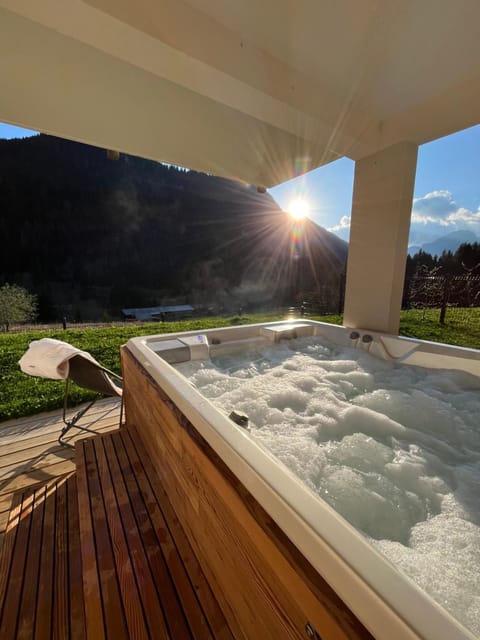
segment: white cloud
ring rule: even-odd
[[[333,227],[326,229],[329,231],[335,233],[339,231],[344,230],[350,228],[351,220],[352,219],[348,216],[342,216],[339,223]]]
[[[480,208],[475,212],[465,208],[458,206],[450,192],[445,190],[438,190],[427,194],[421,198],[415,199],[413,203],[411,222],[411,236],[414,236],[421,229],[432,237],[442,235],[454,231],[468,229],[480,235]]]
[[[462,222],[469,225],[480,225],[480,210],[473,212],[463,208],[459,208],[458,210],[449,216],[448,220],[452,223]]]
[[[436,239],[453,231],[468,229],[480,237],[480,205],[476,212],[459,206],[454,199],[452,193],[447,190],[435,190],[422,197],[414,199],[412,209],[409,245],[415,245],[422,244]],[[348,240],[351,221],[349,216],[343,215],[336,225],[329,227],[328,231],[335,233],[343,239]]]
[[[435,190],[420,198],[413,199],[409,245],[420,245],[429,242],[454,231],[465,230],[471,231],[480,237],[480,205],[476,212],[457,205],[453,197],[452,193],[446,190]],[[351,221],[349,216],[343,215],[337,224],[327,229],[331,232],[348,241]]]
[[[450,192],[445,190],[438,190],[429,193],[421,198],[414,199],[412,210],[412,220],[421,221],[425,219],[429,221],[438,221],[439,225],[441,220],[447,219],[449,215],[456,211],[458,208]]]

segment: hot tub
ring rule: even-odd
[[[315,337],[327,338],[336,344],[361,350],[386,360],[423,367],[454,370],[480,377],[480,351],[356,330],[310,321],[293,321],[213,330],[134,338],[123,349],[127,421],[136,423],[155,452],[164,482],[169,485],[174,507],[215,588],[225,596],[233,622],[243,629],[258,623],[257,631],[245,632],[248,637],[275,637],[351,638],[368,636],[354,621],[355,616],[374,637],[392,639],[421,638],[434,640],[475,637],[389,562],[355,529],[236,424],[197,391],[174,367],[183,362],[206,359],[292,339]],[[244,538],[237,538],[233,549],[242,547],[242,561],[231,567],[232,575],[243,571],[244,565],[260,566],[264,561],[273,575],[256,593],[259,579],[253,568],[242,577],[242,593],[252,592],[252,601],[246,596],[239,602],[225,594],[227,582],[221,580],[222,564],[218,559],[220,545],[227,548],[233,532],[226,533],[221,510],[210,495],[225,478],[229,486],[222,499],[227,504],[237,498],[226,492],[235,486],[235,496],[247,495],[227,517],[235,520],[235,532],[241,531],[252,540],[257,536],[254,548],[243,549]],[[282,628],[282,611],[275,612],[275,622],[260,604],[255,612],[250,611],[266,589],[272,589],[272,598],[285,612],[291,610],[289,626]],[[322,586],[323,579],[354,615],[351,621],[345,612],[338,614],[339,604]],[[210,466],[210,485],[201,477],[204,461],[196,458],[206,453]],[[269,547],[261,532],[276,528],[274,544]],[[211,531],[217,547],[206,551],[206,531]],[[198,518],[206,519],[209,511],[209,525],[203,532],[197,529]],[[253,535],[253,519],[263,523],[257,534]],[[272,519],[272,527],[265,525],[263,511]],[[223,479],[213,477],[221,467]],[[161,425],[169,423],[168,432]],[[280,585],[275,592],[272,583]]]

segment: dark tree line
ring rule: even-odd
[[[421,250],[413,256],[407,256],[406,273],[406,279],[413,277],[420,266],[425,266],[430,269],[439,267],[444,275],[463,275],[470,270],[475,268],[480,262],[480,243],[474,243],[470,244],[466,243],[459,246],[455,252],[449,251],[445,251],[439,256],[433,256]]]

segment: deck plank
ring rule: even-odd
[[[25,462],[39,458],[47,452],[50,454],[64,454],[59,456],[64,458],[67,456],[72,460],[74,456],[73,449],[58,444],[58,439],[59,431],[54,432],[41,435],[7,445],[4,445],[0,434],[0,441],[2,444],[0,450],[0,479],[6,470],[16,465],[20,465]],[[98,427],[95,428],[96,433],[102,433],[113,428],[118,428],[118,426],[110,420],[106,422],[100,422]],[[86,437],[86,433],[77,433],[72,439],[73,444],[77,439]]]
[[[9,580],[18,527],[17,526],[20,518],[22,503],[22,498],[21,494],[15,494],[11,502],[11,510],[9,514],[4,543],[0,555],[0,619],[1,621],[6,595],[6,590]]]
[[[95,540],[93,530],[93,519],[90,504],[88,481],[86,473],[81,471],[86,467],[84,447],[77,447],[76,453],[77,467],[77,485],[79,524],[79,529],[81,533],[81,566],[83,582],[84,605],[86,625],[86,637],[92,640],[102,640],[106,637],[103,619],[103,609],[100,595],[100,581],[96,558]]]
[[[27,553],[29,542],[34,500],[34,495],[32,491],[30,494],[23,499],[19,520],[17,526],[18,529],[16,537],[9,579],[2,613],[2,617],[0,625],[0,639],[7,640],[16,638],[17,634],[17,626],[21,602]]]
[[[0,483],[0,496],[5,496],[27,488],[42,484],[59,476],[63,476],[72,472],[75,470],[75,464],[73,460],[68,460],[33,469],[25,473],[21,473],[13,476],[3,483]]]
[[[45,451],[43,455],[37,456],[20,465],[14,464],[0,470],[0,486],[5,482],[8,485],[9,480],[13,477],[17,476],[19,471],[23,475],[31,474],[34,475],[35,473],[43,468],[47,468],[60,463],[71,462],[72,460],[71,455],[63,449],[58,448],[51,451],[49,450]]]
[[[56,523],[55,548],[55,575],[53,587],[53,636],[54,640],[61,640],[68,637],[69,633],[69,609],[68,586],[68,541],[67,520],[68,516],[67,505],[67,485],[65,481],[57,483],[55,496],[56,498],[56,510],[57,514]]]
[[[52,489],[47,492],[44,511],[43,529],[41,553],[41,562],[39,574],[39,583],[35,627],[35,640],[47,640],[51,639],[53,609],[52,604],[55,564],[54,559],[57,510],[54,492],[55,486],[54,482]]]
[[[37,596],[39,570],[41,555],[41,547],[43,520],[47,487],[43,486],[35,490],[30,533],[28,545],[23,590],[21,599],[17,635],[18,640],[28,640],[33,638]]]
[[[92,516],[94,524],[93,530],[95,538],[96,557],[100,582],[105,628],[107,637],[111,638],[120,639],[128,637],[126,624],[121,595],[117,579],[116,565],[111,542],[104,502],[102,494],[95,451],[92,443],[88,439],[84,441],[85,463]],[[77,474],[81,471],[77,465]]]
[[[79,524],[78,500],[77,491],[77,480],[76,475],[72,475],[68,480],[68,519],[67,523],[68,531],[69,559],[69,582],[68,587],[69,591],[70,635],[71,640],[85,640],[85,616],[83,590]]]
[[[161,588],[161,606],[154,580],[150,575],[145,583],[146,589],[142,589],[143,602],[146,606],[146,615],[151,633],[155,630],[155,621],[159,617],[165,621],[165,630],[162,635],[168,639],[167,626],[172,637],[189,638],[190,633],[173,584],[164,561],[163,555],[139,492],[138,486],[132,473],[128,459],[118,447],[114,447],[113,438],[105,438],[104,443],[109,455],[109,459],[115,479],[115,486],[121,497],[121,503],[124,510],[122,515],[132,553],[138,553],[137,547],[141,545],[143,550],[143,561],[153,574],[156,582]],[[133,512],[129,507],[129,501],[131,501]],[[122,437],[114,439],[119,443]]]
[[[62,419],[62,410],[57,409],[53,411],[1,422],[0,425],[0,438],[4,444],[12,443],[24,440],[28,440],[33,436],[42,434],[59,432],[63,424]],[[81,421],[81,424],[103,419],[110,420],[114,415],[118,419],[120,411],[120,401],[116,398],[107,398],[98,401],[89,411]],[[81,409],[84,405],[83,404],[69,410],[68,415],[72,414]]]
[[[167,529],[168,533],[175,545],[177,553],[173,554],[169,546],[163,542],[163,535],[159,543],[164,545],[164,553],[181,599],[188,614],[188,618],[194,638],[204,638],[209,627],[214,638],[220,640],[229,640],[233,637],[223,613],[210,588],[184,532],[179,523],[149,456],[135,428],[130,427],[122,432],[122,442],[127,451],[139,485],[148,506],[148,510],[154,527],[157,532]],[[161,509],[160,516],[152,507],[150,496],[154,496]],[[115,443],[118,439],[117,434],[112,438]],[[139,473],[141,468],[145,473]]]
[[[130,636],[141,640],[149,636],[144,616],[143,607],[147,609],[150,601],[149,594],[153,586],[148,570],[141,571],[146,565],[142,548],[138,543],[138,534],[136,530],[133,515],[129,509],[128,495],[119,495],[118,480],[111,472],[112,460],[107,459],[101,438],[94,438],[91,443],[95,450],[99,474],[99,478],[105,506],[106,518],[112,546],[123,608]],[[153,616],[157,618],[158,636],[162,637],[162,610],[156,610]],[[140,594],[138,590],[144,587],[144,593]],[[129,545],[134,548],[130,554]],[[156,628],[154,623],[152,631]]]

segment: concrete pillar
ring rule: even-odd
[[[344,322],[346,326],[397,334],[399,327],[399,319],[405,271],[418,146],[409,142],[401,142],[356,162],[355,173],[345,300]]]

